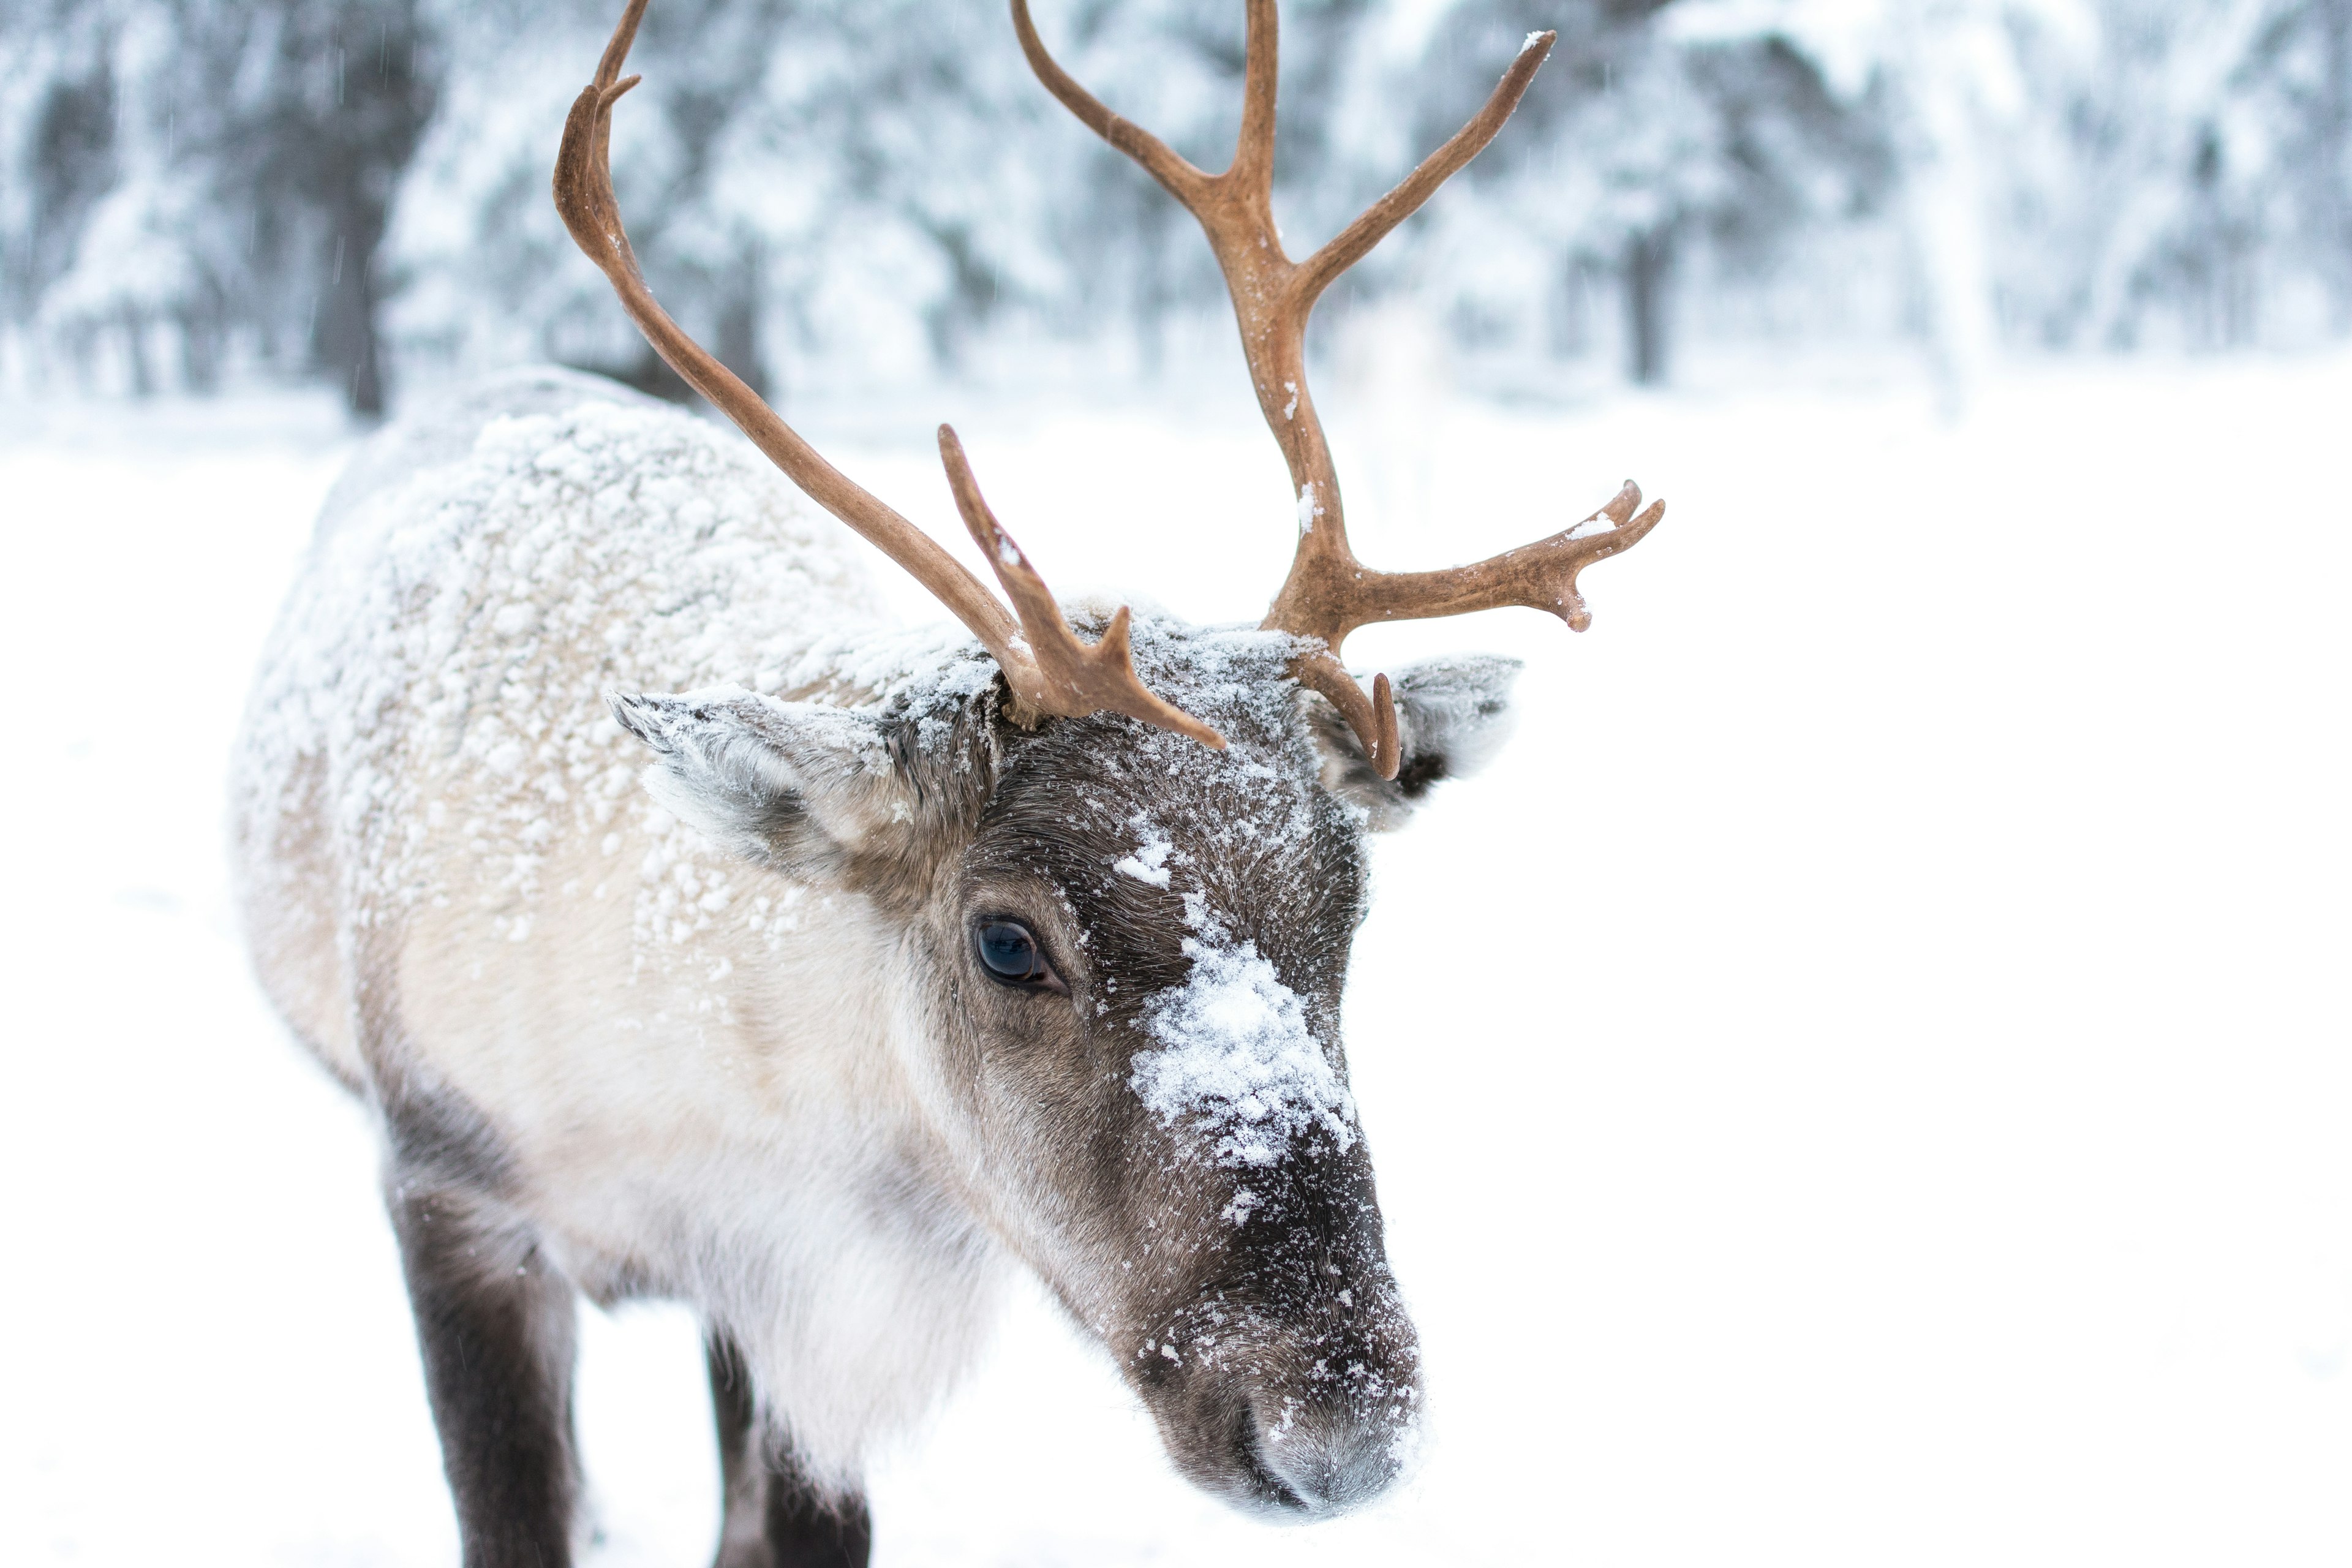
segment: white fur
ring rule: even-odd
[[[889,676],[952,658],[950,642],[884,631],[840,535],[733,437],[584,378],[534,372],[383,438],[337,491],[268,656],[239,747],[235,837],[246,927],[267,987],[293,1028],[352,1084],[430,1079],[487,1116],[516,1171],[518,1204],[571,1279],[593,1297],[645,1290],[687,1300],[739,1340],[772,1415],[820,1480],[849,1486],[876,1441],[918,1418],[971,1360],[986,1331],[1005,1251],[965,1201],[932,1109],[940,1103],[899,933],[861,900],[737,859],[727,804],[753,778],[824,799],[827,831],[852,836],[894,812],[889,771],[857,752],[858,715],[752,695],[748,687],[865,696]],[[671,710],[654,801],[637,784],[643,752],[604,711],[604,691],[721,688],[688,700],[756,707],[770,737],[800,738],[797,755]],[[396,999],[396,1030],[370,1020],[368,992]]]

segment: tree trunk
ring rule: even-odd
[[[761,269],[757,247],[747,247],[739,261],[732,287],[721,304],[711,345],[718,360],[765,400],[772,390],[763,360],[760,338],[761,294]]]
[[[2337,331],[2352,331],[2352,0],[2336,0],[2317,6],[2324,63],[2319,155],[2319,199],[2315,216]]]
[[[1638,385],[1658,385],[1665,382],[1667,367],[1667,313],[1675,241],[1672,223],[1664,222],[1628,237],[1623,265],[1630,377]]]
[[[382,291],[378,263],[398,184],[434,110],[437,70],[419,0],[295,0],[288,16],[298,36],[281,48],[280,96],[251,131],[268,157],[256,198],[287,200],[319,214],[326,231],[312,297],[317,301],[310,344],[313,364],[337,381],[353,415],[373,419],[386,411],[388,388],[378,315]],[[309,89],[322,71],[333,86],[331,103],[319,100]]]
[[[381,417],[386,405],[377,319],[378,301],[373,283],[374,259],[385,230],[387,216],[383,205],[357,197],[338,205],[333,210],[336,230],[317,321],[313,348],[318,363],[336,377],[352,414],[369,418]]]
[[[133,395],[142,399],[152,395],[157,389],[147,342],[147,321],[143,311],[135,305],[125,305],[121,311],[119,323],[123,338],[128,374]]]

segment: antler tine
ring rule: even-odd
[[[1243,126],[1232,164],[1219,175],[1205,174],[1088,94],[1045,51],[1024,0],[1011,0],[1016,32],[1036,75],[1080,120],[1149,170],[1200,222],[1227,280],[1260,408],[1286,458],[1297,497],[1299,537],[1291,569],[1263,625],[1322,645],[1296,658],[1292,670],[1302,685],[1326,695],[1348,719],[1379,773],[1394,778],[1401,760],[1396,715],[1384,677],[1369,697],[1338,661],[1346,634],[1369,622],[1453,615],[1503,605],[1531,605],[1552,611],[1580,631],[1591,619],[1575,585],[1580,567],[1636,543],[1663,515],[1663,502],[1633,519],[1640,493],[1632,486],[1586,523],[1609,516],[1611,530],[1587,534],[1584,524],[1473,566],[1444,572],[1385,574],[1362,566],[1349,545],[1336,469],[1307,384],[1303,341],[1308,315],[1323,292],[1491,142],[1515,110],[1556,39],[1552,32],[1531,33],[1479,112],[1385,195],[1301,263],[1286,256],[1270,212],[1279,39],[1276,0],[1248,0]]]
[[[627,312],[662,358],[736,426],[803,490],[915,577],[978,637],[1004,670],[1014,721],[1032,727],[1041,713],[1072,717],[1109,710],[1221,746],[1217,731],[1149,693],[1132,669],[1124,608],[1093,647],[1078,643],[1038,576],[990,516],[988,525],[1018,564],[1017,573],[993,550],[989,558],[1021,613],[1017,622],[972,574],[903,516],[835,468],[735,374],[698,344],[663,309],[646,286],[622,223],[609,172],[613,105],[641,79],[619,77],[649,0],[630,0],[588,85],[567,115],[553,178],[554,203],[575,243],[606,276]],[[979,496],[951,434],[942,430],[942,448],[960,505]]]
[[[649,0],[631,0],[600,58],[593,85],[600,89],[610,88],[616,82],[641,22]]]
[[[1266,198],[1265,226],[1271,229],[1270,197],[1276,135],[1279,68],[1279,23],[1276,0],[1247,0],[1245,27],[1244,109],[1230,171],[1237,184]]]
[[[1444,182],[1470,162],[1495,138],[1515,110],[1557,40],[1554,31],[1529,34],[1514,61],[1478,113],[1412,172],[1302,264],[1302,286],[1310,299],[1319,296],[1327,287],[1427,201]]]
[[[1227,744],[1219,731],[1157,697],[1144,687],[1131,666],[1128,607],[1116,611],[1097,642],[1087,646],[1070,629],[1049,589],[988,506],[953,429],[943,423],[938,436],[942,460],[960,510],[970,531],[1017,611],[1034,666],[1046,687],[1041,706],[1052,713],[1114,711],[1189,736],[1216,750]]]
[[[1376,674],[1371,693],[1368,696],[1356,679],[1328,652],[1314,651],[1295,658],[1291,670],[1301,685],[1328,700],[1357,733],[1369,759],[1378,770],[1384,760],[1399,756],[1399,723],[1387,675]],[[1383,778],[1395,778],[1398,769],[1393,761],[1381,773]]]
[[[1580,571],[1593,563],[1625,551],[1648,534],[1664,516],[1665,503],[1658,500],[1635,517],[1642,492],[1629,479],[1609,504],[1570,529],[1471,565],[1425,572],[1385,573],[1365,569],[1349,595],[1337,601],[1306,606],[1330,631],[1318,634],[1333,644],[1359,626],[1378,622],[1443,617],[1492,608],[1516,606],[1538,609],[1559,616],[1574,632],[1586,630],[1591,618],[1576,584]],[[1605,518],[1610,527],[1587,531]]]
[[[1012,16],[1024,53],[1042,82],[1084,123],[1150,172],[1202,225],[1226,278],[1260,407],[1284,452],[1296,489],[1336,515],[1331,466],[1305,384],[1301,348],[1306,313],[1313,300],[1297,296],[1297,268],[1283,251],[1270,208],[1278,24],[1274,0],[1249,0],[1244,115],[1234,163],[1213,176],[1194,167],[1156,137],[1108,110],[1053,59],[1038,36],[1025,0],[1011,0]]]
[[[1052,94],[1081,121],[1108,143],[1136,162],[1190,208],[1195,193],[1212,179],[1154,134],[1115,113],[1067,73],[1046,51],[1023,0],[1013,0],[1013,16],[1018,39],[1033,71]]]

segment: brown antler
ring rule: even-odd
[[[1297,499],[1299,535],[1294,563],[1263,625],[1323,643],[1294,662],[1296,677],[1340,708],[1382,776],[1394,777],[1400,762],[1396,719],[1384,676],[1368,697],[1337,659],[1347,633],[1370,622],[1442,616],[1512,605],[1546,609],[1581,631],[1590,618],[1575,583],[1581,567],[1636,543],[1664,516],[1663,501],[1634,517],[1641,492],[1630,483],[1601,511],[1559,534],[1472,565],[1443,571],[1388,574],[1362,566],[1348,545],[1335,468],[1306,382],[1303,339],[1308,316],[1322,292],[1488,143],[1511,114],[1555,40],[1552,32],[1531,34],[1480,112],[1395,187],[1304,262],[1286,257],[1271,213],[1278,44],[1276,0],[1248,0],[1244,112],[1234,162],[1216,176],[1201,171],[1152,134],[1113,112],[1066,73],[1045,49],[1024,0],[1011,0],[1014,26],[1032,68],[1050,91],[1089,128],[1138,163],[1199,219],[1228,282],[1257,400],[1286,461]],[[1612,526],[1589,534],[1585,526],[1604,517]]]
[[[612,108],[641,79],[619,77],[648,0],[630,0],[589,87],[583,89],[567,118],[553,178],[554,204],[577,245],[605,274],[628,313],[664,360],[734,423],[802,489],[915,577],[978,637],[1003,669],[1016,721],[1033,725],[1039,714],[1077,716],[1101,710],[1119,712],[1223,748],[1218,731],[1151,694],[1134,672],[1129,655],[1127,609],[1118,610],[1097,644],[1086,645],[1072,631],[1043,581],[987,509],[951,429],[940,426],[941,455],[964,518],[1016,608],[1017,621],[970,573],[908,520],[833,467],[739,378],[695,342],[664,310],[646,287],[622,224],[609,173]]]

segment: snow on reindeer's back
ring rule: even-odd
[[[328,500],[310,556],[275,631],[247,721],[238,795],[257,805],[281,790],[305,755],[324,757],[340,833],[359,847],[356,892],[404,899],[458,892],[508,903],[534,894],[543,849],[562,834],[606,833],[619,810],[640,805],[635,752],[602,707],[604,689],[684,689],[731,683],[771,692],[838,673],[845,625],[877,616],[870,584],[837,524],[817,513],[740,437],[591,378],[543,371],[504,378],[377,438]],[[422,821],[417,806],[443,796],[464,799],[478,889],[430,888],[377,825]],[[528,910],[500,919],[502,935],[527,935]]]

